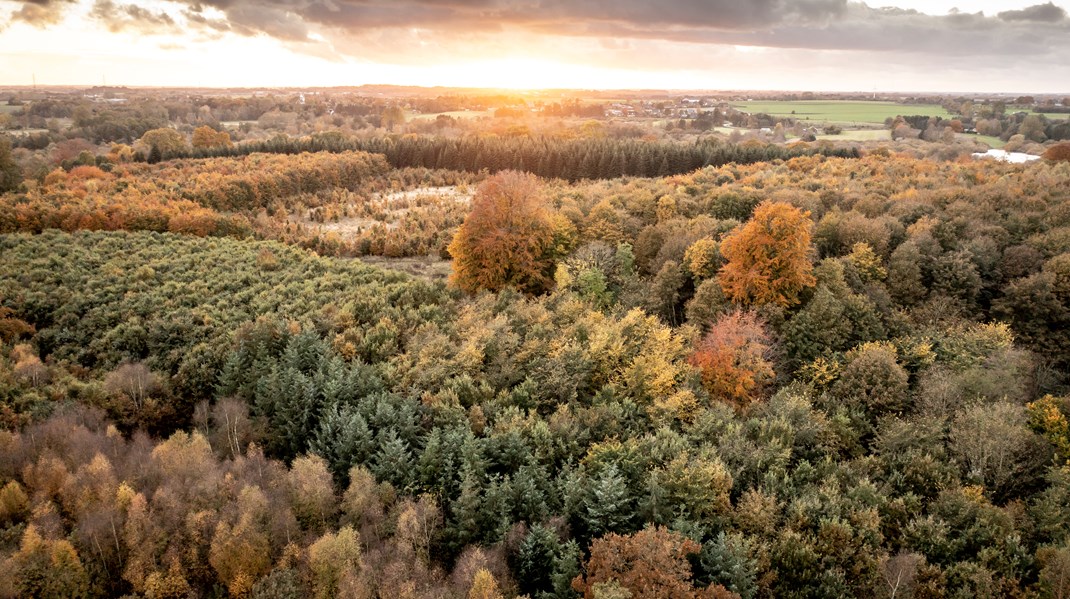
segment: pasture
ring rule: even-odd
[[[829,122],[843,124],[883,124],[886,118],[901,115],[915,115],[938,116],[948,118],[953,116],[942,107],[934,104],[901,104],[893,102],[841,101],[764,101],[756,102],[731,103],[732,107],[751,114],[764,113],[774,116],[788,116],[803,121]]]

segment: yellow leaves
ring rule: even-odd
[[[797,303],[799,292],[816,283],[810,258],[810,244],[812,224],[808,213],[788,204],[765,201],[757,207],[751,220],[725,237],[721,245],[721,252],[727,261],[719,276],[725,295],[739,304],[748,305],[773,304],[787,306]]]
[[[361,552],[358,533],[350,526],[345,526],[336,533],[327,532],[308,547],[309,565],[313,578],[313,588],[316,599],[328,599],[337,595],[338,586],[344,579],[354,577],[360,568]]]
[[[827,389],[839,376],[841,366],[838,361],[819,357],[811,362],[802,366],[797,373],[798,377],[819,389]]]
[[[721,460],[715,456],[711,458],[688,458],[684,456],[678,456],[669,463],[659,477],[668,492],[672,502],[688,508],[694,516],[703,519],[708,519],[718,515],[726,515],[731,509],[729,494],[733,483],[733,479],[727,468]]]
[[[178,558],[171,560],[167,572],[154,571],[147,577],[145,585],[145,594],[148,599],[182,599],[190,596],[192,590],[187,580]]]
[[[878,281],[883,280],[887,276],[887,272],[883,265],[880,257],[876,254],[868,243],[862,242],[858,242],[852,248],[852,252],[847,257],[848,261],[856,268],[863,279],[867,281]]]
[[[1031,429],[1043,436],[1054,445],[1059,456],[1064,460],[1066,464],[1070,465],[1070,421],[1064,411],[1067,400],[1060,400],[1050,395],[1046,395],[1040,399],[1026,405],[1029,415],[1029,425]]]
[[[266,532],[261,529],[261,522],[267,514],[268,501],[259,487],[245,486],[239,496],[239,521],[232,526],[226,522],[219,522],[216,526],[209,551],[209,561],[233,597],[245,597],[252,589],[253,584],[271,569],[271,547]]]
[[[0,488],[0,525],[4,525],[16,522],[23,518],[28,514],[29,506],[29,499],[22,486],[16,480],[11,480],[2,488]]]
[[[708,279],[716,275],[720,265],[720,244],[708,236],[696,241],[685,250],[684,261],[685,266],[695,279]]]
[[[962,497],[979,504],[987,503],[987,500],[984,495],[984,485],[964,485],[961,490]]]
[[[700,408],[699,400],[691,389],[682,389],[670,395],[655,396],[654,402],[648,411],[656,422],[667,423],[675,420],[683,422],[691,422],[698,413]]]
[[[192,147],[197,148],[228,147],[232,145],[229,133],[225,131],[218,131],[206,125],[196,128],[192,135]]]
[[[118,508],[124,511],[128,509],[132,504],[137,493],[125,480],[116,489],[115,501]]]
[[[497,582],[491,572],[485,568],[480,568],[473,577],[472,585],[467,596],[468,599],[501,599],[502,595],[499,590]]]

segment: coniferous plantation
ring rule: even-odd
[[[477,173],[392,167],[382,155],[357,152],[263,153],[59,169],[0,198],[0,595],[14,597],[862,597],[1061,597],[1070,590],[1070,345],[1070,161],[1042,160],[1026,165],[920,159],[885,149],[854,157],[819,155],[714,166],[663,178],[547,179],[517,170]],[[398,273],[392,260],[430,253],[450,262],[449,280]],[[324,235],[315,225],[355,219],[359,211],[369,229]],[[413,224],[400,226],[389,215],[398,200]]]

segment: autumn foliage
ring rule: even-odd
[[[689,362],[700,370],[703,385],[712,397],[726,399],[736,404],[746,404],[762,386],[773,379],[774,371],[769,361],[770,339],[761,321],[751,312],[737,311],[720,317],[703,338],[689,358]]]
[[[448,248],[454,262],[451,282],[464,291],[473,292],[483,289],[494,291],[510,286],[527,293],[540,293],[551,289],[556,256],[560,253],[559,240],[561,227],[543,196],[540,183],[533,175],[510,171],[491,177],[482,184],[473,200],[472,209]]]
[[[1070,161],[1070,143],[1059,143],[1061,144],[1054,145],[1047,149],[1042,156],[1044,159],[1052,161]]]
[[[219,131],[207,126],[201,126],[194,130],[191,141],[193,148],[231,147],[232,145],[229,133],[225,131]]]
[[[766,201],[758,205],[751,220],[723,240],[721,250],[726,262],[719,276],[724,294],[735,302],[745,305],[775,304],[785,306],[796,305],[800,291],[815,284],[810,256],[812,223],[809,213],[786,203]]]
[[[584,599],[596,599],[606,583],[614,583],[630,592],[630,597],[657,597],[667,599],[696,599],[714,596],[711,590],[699,590],[694,588],[691,581],[691,567],[687,556],[696,553],[701,549],[699,544],[663,527],[650,527],[631,535],[609,534],[592,542],[590,558],[586,565],[586,576],[578,576],[572,583],[573,589],[583,594]]]

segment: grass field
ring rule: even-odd
[[[0,113],[13,113],[23,108],[22,106],[13,106],[2,104],[0,107]]]
[[[820,134],[816,136],[820,140],[861,141],[891,141],[891,135],[889,130],[885,129],[864,129],[862,130],[844,130],[841,134],[835,135],[830,135]]]
[[[814,101],[767,101],[759,102],[733,103],[733,108],[750,113],[764,113],[774,116],[790,116],[800,120],[804,120],[850,124],[883,124],[886,118],[901,115],[920,115],[948,117],[952,116],[940,105],[905,105],[892,102]]]
[[[987,144],[994,149],[1000,149],[1007,143],[997,137],[981,135],[968,135],[963,137],[978,140]]]

